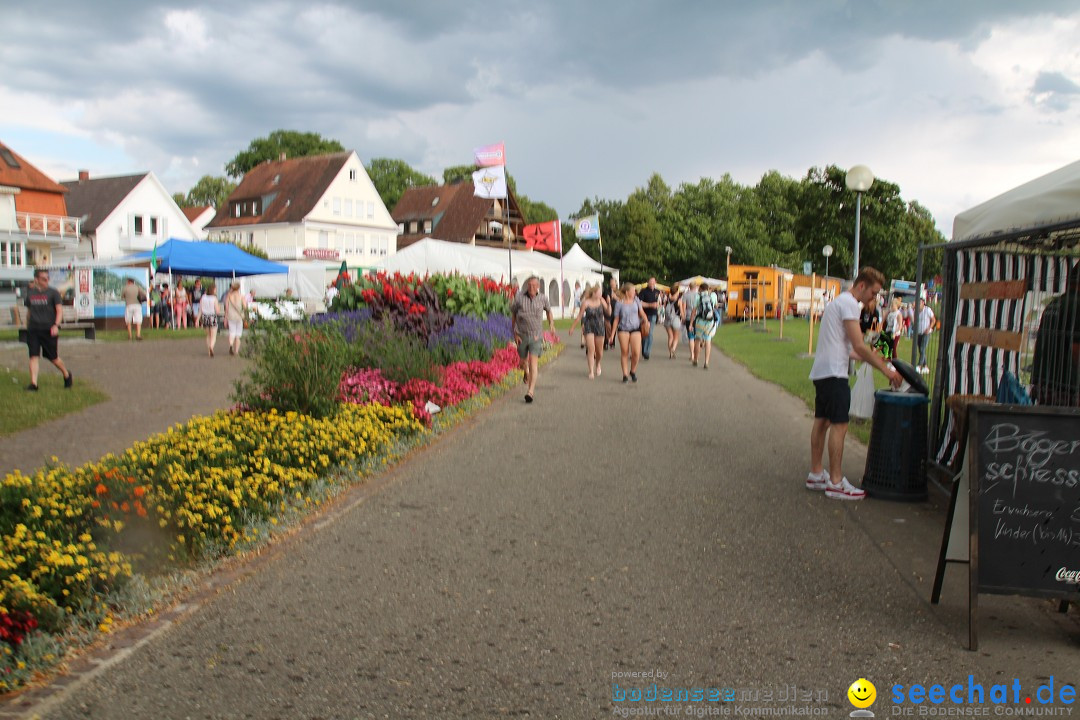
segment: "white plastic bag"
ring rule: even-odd
[[[849,413],[852,417],[869,418],[873,416],[875,391],[872,374],[872,370],[869,364],[861,363],[856,372],[856,382],[852,391]]]

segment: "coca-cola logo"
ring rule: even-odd
[[[1080,584],[1080,570],[1069,570],[1065,567],[1061,567],[1056,574],[1056,580],[1071,584]]]

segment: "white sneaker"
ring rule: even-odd
[[[854,486],[844,477],[839,484],[834,484],[830,481],[825,489],[825,493],[828,498],[842,500],[860,500],[866,497],[865,491]]]
[[[814,491],[825,490],[830,481],[830,476],[827,469],[823,469],[821,476],[815,477],[812,473],[808,475],[805,485],[806,489]]]

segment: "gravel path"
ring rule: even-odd
[[[720,356],[709,371],[659,357],[642,365],[639,384],[622,385],[610,355],[601,379],[588,381],[579,351],[573,346],[541,376],[535,404],[525,405],[518,389],[404,464],[260,559],[254,571],[233,579],[179,620],[154,631],[110,665],[25,711],[46,718],[604,718],[613,714],[613,685],[643,687],[651,680],[615,675],[648,672],[668,687],[716,686],[775,692],[795,685],[831,716],[850,712],[845,689],[861,676],[878,684],[877,717],[888,716],[888,689],[896,682],[966,682],[969,673],[986,685],[1018,679],[1031,690],[1052,674],[1059,683],[1080,683],[1077,617],[1056,615],[1052,603],[1026,598],[983,596],[980,652],[965,651],[966,575],[950,570],[941,606],[928,604],[944,511],[941,497],[928,504],[842,503],[802,489],[810,420],[803,404]],[[855,444],[848,448],[848,476],[860,478],[864,452]]]
[[[0,438],[0,476],[17,469],[30,473],[54,456],[71,467],[95,460],[110,452],[121,452],[134,443],[195,415],[206,414],[231,405],[228,397],[234,380],[240,376],[247,361],[228,355],[226,342],[219,337],[215,359],[208,358],[204,338],[146,341],[139,343],[115,343],[63,340],[60,347],[61,355],[77,383],[88,379],[109,396],[108,400],[33,429]],[[27,367],[26,345],[9,343],[0,348],[0,364],[26,371]],[[60,374],[49,363],[42,361],[41,373]]]

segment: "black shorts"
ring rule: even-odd
[[[27,329],[27,342],[29,350],[29,357],[35,357],[41,356],[50,361],[58,359],[58,338],[51,335],[51,328],[47,328]]]
[[[849,413],[851,401],[851,392],[848,378],[840,378],[832,377],[814,380],[816,393],[815,402],[815,418],[823,418],[834,424],[845,424],[849,422]]]

